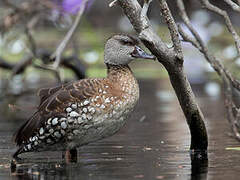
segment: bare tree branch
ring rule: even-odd
[[[231,0],[224,0],[224,2],[228,4],[234,11],[239,12],[240,12],[240,6]]]
[[[1,68],[12,71],[11,72],[11,76],[15,76],[14,75],[23,73],[26,69],[28,67],[31,65],[36,68],[47,70],[54,73],[60,83],[60,78],[58,77],[59,75],[56,71],[56,70],[46,65],[49,64],[51,62],[50,55],[51,57],[51,53],[45,50],[38,50],[37,53],[37,57],[42,60],[42,64],[37,64],[33,61],[35,57],[36,56],[30,55],[28,55],[23,58],[24,59],[19,60],[19,62],[15,64],[8,63],[6,60],[0,57],[0,68]],[[74,56],[71,56],[67,57],[63,57],[61,64],[63,66],[72,70],[75,74],[78,79],[82,79],[85,78],[85,68],[78,57]]]
[[[196,39],[191,38],[185,33],[183,32],[182,28],[179,28],[179,31],[183,38],[185,40],[191,43],[197,48],[204,54],[206,59],[214,69],[220,76],[224,75],[225,76],[231,81],[234,87],[240,91],[240,82],[234,78],[233,77],[229,72],[218,59],[211,54],[210,54],[207,47],[198,33],[193,27],[186,13],[184,5],[182,0],[177,0],[177,5],[179,9],[179,14],[183,21],[195,38]]]
[[[202,51],[202,49],[200,45],[197,40],[193,38],[186,33],[184,31],[182,28],[182,26],[178,25],[178,30],[184,41],[191,43],[191,44],[201,51]]]
[[[82,15],[85,9],[86,5],[88,1],[89,0],[83,0],[82,4],[79,10],[76,18],[72,26],[62,41],[59,45],[56,50],[51,57],[52,59],[56,57],[56,60],[53,65],[53,68],[56,69],[58,68],[61,60],[61,55],[66,46],[71,38],[77,27],[80,21]]]
[[[233,102],[232,90],[231,85],[228,79],[224,76],[223,75],[223,80],[225,88],[224,87],[225,101],[225,105],[227,110],[227,114],[228,118],[227,118],[231,126],[233,132],[236,139],[240,141],[240,137],[239,128],[237,125],[236,120],[237,117],[238,122],[240,118],[239,119],[238,113],[235,117],[233,110],[234,112],[234,110],[239,112],[239,110],[235,105]]]
[[[123,1],[125,0],[118,0],[119,4],[122,8],[124,12],[129,19],[132,24],[139,35],[139,37],[144,43],[149,45],[146,45],[156,57],[159,57],[158,60],[163,63],[169,63],[170,60],[172,64],[173,62],[174,64],[173,59],[175,59],[175,52],[167,47],[165,43],[162,40],[154,31],[151,26],[147,17],[143,17],[147,23],[148,24],[143,23],[141,15],[141,11],[142,9],[140,5],[137,0]]]
[[[227,27],[229,31],[232,35],[234,39],[236,46],[238,54],[240,55],[240,38],[233,26],[229,17],[226,11],[223,10],[213,5],[207,0],[201,0],[201,2],[204,7],[205,8],[223,17],[225,21]]]
[[[235,137],[240,141],[239,130],[236,125],[235,120],[236,122],[236,117],[233,112],[233,109],[237,110],[237,109],[232,99],[232,86],[239,90],[240,92],[240,83],[235,79],[232,76],[219,60],[209,52],[207,47],[204,43],[202,39],[195,29],[193,27],[186,13],[184,5],[182,0],[177,0],[177,4],[179,11],[179,13],[183,21],[192,34],[193,34],[194,38],[192,38],[187,35],[184,32],[180,26],[179,27],[179,31],[182,36],[184,40],[190,42],[194,46],[201,52],[202,52],[206,59],[223,80],[225,86],[224,90],[225,94],[225,104],[227,109],[228,117],[229,120],[231,124]]]
[[[190,85],[187,79],[183,69],[183,61],[179,61],[179,59],[175,50],[169,49],[166,45],[157,34],[156,34],[151,26],[147,17],[143,17],[141,13],[142,9],[137,0],[118,0],[118,4],[120,5],[123,10],[125,14],[129,19],[134,28],[138,34],[139,37],[144,44],[158,59],[158,61],[162,63],[167,70],[173,87],[175,91],[182,109],[186,118],[190,130],[191,136],[191,145],[190,149],[194,152],[199,151],[203,152],[203,151],[207,150],[208,143],[208,139],[203,115],[195,100],[195,98]],[[174,33],[170,36],[174,37],[175,44],[180,47],[175,36],[174,28],[177,28],[174,24],[173,18],[169,17],[172,22],[169,24],[168,22],[169,29],[171,29],[170,33]],[[166,4],[160,2],[161,11],[162,10],[166,9]],[[165,13],[169,16],[169,12],[160,12]]]
[[[169,8],[168,5],[165,0],[159,0],[161,11],[166,23],[167,23],[170,33],[172,41],[174,45],[174,49],[177,54],[178,58],[182,60],[183,58],[183,56],[181,44],[179,37],[179,35],[177,29],[178,29],[173,17]]]

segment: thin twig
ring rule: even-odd
[[[203,41],[201,37],[198,33],[193,27],[186,13],[184,5],[182,0],[177,0],[177,5],[179,10],[179,14],[182,19],[192,34],[195,38],[195,41],[186,37],[187,36],[182,36],[182,37],[187,39],[183,39],[190,42],[204,54],[206,59],[211,65],[214,69],[220,76],[224,74],[224,76],[225,76],[230,80],[234,87],[240,91],[240,82],[234,78],[233,77],[231,74],[223,65],[218,59],[209,52],[207,47]],[[180,27],[179,31],[182,35],[183,31]],[[197,44],[196,42],[197,40]]]
[[[201,51],[202,51],[201,47],[197,41],[195,40],[197,39],[195,39],[190,36],[185,32],[184,31],[181,25],[179,23],[178,27],[178,31],[182,37],[184,41],[191,43],[191,44]]]
[[[240,13],[240,6],[231,0],[224,0],[224,2],[228,4],[233,10]]]
[[[234,114],[233,110],[238,111],[240,110],[235,106],[235,104],[233,102],[233,98],[231,85],[229,80],[224,75],[222,76],[225,87],[224,89],[225,99],[225,106],[227,110],[228,120],[231,126],[235,138],[240,141],[240,132],[238,127],[237,126],[236,120],[240,121],[238,115],[234,115]]]
[[[233,26],[229,17],[226,11],[223,10],[213,5],[207,0],[201,0],[201,2],[204,7],[205,8],[223,17],[225,21],[225,23],[229,31],[232,35],[234,39],[238,54],[240,55],[240,38]]]
[[[178,59],[179,59],[183,60],[183,56],[181,44],[179,37],[179,35],[177,29],[178,29],[173,17],[166,1],[164,0],[159,0],[160,8],[161,8],[161,12],[164,18],[166,23],[167,23],[168,27],[171,37],[174,47],[175,52],[177,53]]]
[[[73,25],[68,32],[62,41],[59,45],[56,50],[51,56],[52,59],[56,57],[56,59],[53,65],[53,68],[56,69],[58,68],[61,61],[61,56],[63,51],[71,38],[77,27],[80,21],[82,15],[85,9],[86,5],[88,1],[89,0],[83,0],[79,10],[76,18]]]

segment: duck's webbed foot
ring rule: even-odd
[[[69,149],[71,150],[67,150],[63,155],[63,160],[65,158],[66,163],[77,162],[77,157],[78,159],[77,153],[77,149]]]

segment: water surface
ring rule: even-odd
[[[141,94],[140,101],[131,117],[125,126],[115,135],[109,138],[79,148],[78,155],[78,162],[67,164],[61,158],[61,152],[29,153],[24,155],[25,159],[24,162],[17,164],[16,171],[11,173],[10,167],[11,155],[16,149],[11,140],[13,133],[16,129],[30,114],[33,110],[18,111],[10,110],[6,106],[10,103],[24,104],[28,108],[37,104],[36,97],[30,95],[23,97],[16,101],[16,97],[3,100],[0,103],[1,112],[0,123],[0,179],[39,179],[43,180],[48,179],[85,179],[103,180],[122,179],[145,179],[149,180],[156,179],[177,179],[181,180],[192,179],[220,179],[236,180],[240,175],[240,151],[226,150],[226,147],[236,147],[240,146],[239,142],[229,136],[230,131],[228,123],[226,119],[224,106],[222,97],[209,97],[203,90],[202,86],[193,86],[199,103],[206,118],[206,123],[209,136],[209,148],[208,161],[191,161],[188,150],[190,141],[189,131],[184,117],[177,100],[167,80],[142,80],[140,83]]]

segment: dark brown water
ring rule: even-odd
[[[140,82],[141,94],[141,99],[134,113],[122,130],[115,135],[111,137],[95,143],[90,144],[78,149],[78,163],[65,164],[61,157],[61,152],[30,153],[25,155],[24,162],[17,164],[16,171],[11,173],[10,167],[11,155],[16,149],[14,145],[11,141],[11,136],[16,128],[22,123],[23,119],[30,115],[32,110],[24,111],[19,111],[9,110],[5,107],[10,103],[17,103],[14,98],[11,100],[0,100],[1,105],[0,130],[0,179],[38,179],[43,180],[48,179],[85,179],[95,180],[136,179],[144,179],[148,180],[157,179],[177,179],[181,180],[192,179],[204,180],[209,179],[220,179],[234,180],[239,179],[240,173],[240,151],[226,150],[227,147],[239,147],[240,143],[229,136],[229,126],[225,116],[223,102],[221,98],[208,97],[202,90],[201,86],[195,87],[197,99],[203,111],[206,118],[206,122],[209,135],[209,161],[191,161],[188,150],[190,141],[189,131],[182,112],[178,104],[176,97],[172,91],[168,81],[154,80],[146,80]],[[20,104],[24,104],[27,108],[37,102],[32,96],[27,96],[22,99]]]

